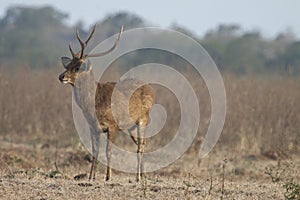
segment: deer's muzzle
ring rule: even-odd
[[[59,81],[63,83],[64,81],[65,76],[66,75],[62,74],[60,75],[59,76]]]

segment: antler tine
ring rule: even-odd
[[[85,44],[81,39],[79,35],[79,32],[77,27],[76,30],[76,36],[81,46],[80,56],[80,60],[83,56],[86,45]]]
[[[72,49],[71,46],[71,41],[69,44],[69,49],[71,53],[73,58],[77,57],[76,56],[76,55]]]
[[[81,46],[81,49],[80,58],[83,58],[84,52],[85,49],[88,43],[92,37],[94,33],[96,28],[96,24],[95,24],[92,31],[89,36],[87,40],[85,42],[80,38],[78,28],[76,30],[76,36]]]
[[[118,36],[113,46],[108,50],[104,52],[94,54],[90,54],[86,56],[88,57],[98,57],[103,56],[113,51],[116,47],[120,39],[121,35],[123,32],[123,25],[120,29],[119,35]]]
[[[87,44],[92,37],[96,29],[96,24],[95,24],[92,31],[89,36],[87,40],[85,42],[86,46]]]

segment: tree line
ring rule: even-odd
[[[28,66],[32,68],[47,68],[52,67],[58,64],[62,55],[68,55],[67,46],[71,40],[75,48],[79,48],[74,35],[75,27],[78,27],[80,33],[83,37],[87,35],[89,30],[85,29],[81,21],[71,26],[66,23],[68,15],[49,6],[43,7],[29,7],[15,6],[7,9],[5,16],[0,19],[0,66],[9,67]],[[253,73],[259,73],[282,72],[297,75],[300,71],[300,42],[294,37],[293,33],[289,31],[278,33],[277,37],[272,39],[263,37],[259,31],[243,31],[239,25],[233,24],[222,24],[206,33],[204,37],[199,37],[191,31],[177,24],[172,24],[171,28],[187,34],[197,40],[205,48],[221,70],[233,72],[238,74]],[[125,12],[121,12],[109,15],[97,22],[98,26],[96,33],[92,41],[91,48],[104,39],[118,32],[121,25],[124,25],[128,29],[139,27],[144,27],[148,25],[147,21],[136,15]],[[171,58],[173,57],[167,54],[159,57],[162,60],[168,60],[168,64],[175,64],[176,60]],[[156,57],[156,62],[158,54],[152,52],[150,56]],[[130,56],[140,56],[137,53]]]

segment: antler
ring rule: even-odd
[[[84,55],[84,51],[87,46],[88,43],[92,37],[94,33],[96,28],[96,24],[95,24],[92,31],[89,36],[87,40],[84,43],[80,37],[78,31],[78,29],[76,29],[76,36],[81,46],[81,50],[77,53],[74,53],[74,52],[71,47],[71,42],[69,45],[69,49],[71,53],[73,58],[80,56],[79,58],[81,59],[85,57],[96,57],[103,56],[109,53],[115,49],[119,41],[120,37],[123,32],[123,25],[121,28],[118,36],[116,40],[114,45],[108,50],[104,52],[100,53],[92,54],[88,54]]]
[[[76,36],[81,46],[81,50],[77,53],[74,53],[74,52],[71,47],[71,42],[69,45],[69,49],[71,53],[73,58],[78,57],[80,55],[79,59],[80,58],[81,60],[84,56],[84,51],[88,43],[92,37],[94,33],[96,28],[96,24],[95,24],[92,31],[89,36],[87,40],[85,42],[83,41],[82,40],[79,35],[77,27],[76,30]]]
[[[96,24],[95,24],[92,31],[89,36],[87,40],[84,42],[82,41],[79,35],[78,30],[77,28],[76,31],[76,35],[79,42],[81,46],[80,60],[81,59],[82,59],[84,55],[84,51],[89,41],[92,37],[94,33],[96,28]]]
[[[88,54],[87,57],[98,57],[103,56],[113,51],[116,47],[120,39],[120,37],[123,32],[123,25],[120,29],[119,33],[114,45],[108,50],[104,52],[93,54]]]

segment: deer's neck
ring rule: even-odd
[[[94,89],[97,85],[97,84],[94,77],[92,69],[88,71],[84,72],[78,74],[78,78],[77,76],[74,86],[74,90],[89,89],[87,88]]]
[[[97,83],[94,78],[94,76],[92,70],[89,71],[80,73],[76,79],[76,81],[73,87],[73,92],[75,100],[77,104],[82,110],[86,118],[95,118],[95,96],[97,87]]]

